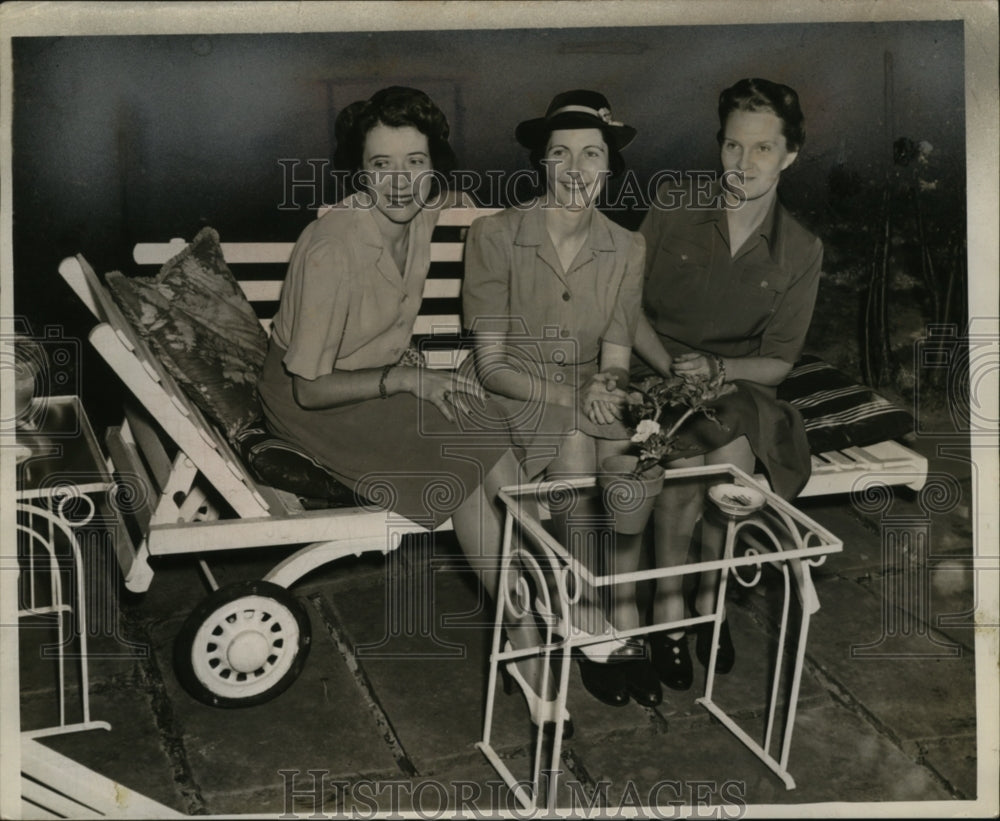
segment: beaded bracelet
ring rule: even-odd
[[[385,366],[382,371],[378,386],[380,399],[388,399],[388,393],[385,384],[386,378],[391,370],[395,367],[396,363],[392,363]]]

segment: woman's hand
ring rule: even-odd
[[[580,408],[594,424],[610,424],[622,418],[622,408],[627,400],[628,393],[618,387],[619,378],[616,374],[605,371],[596,374],[588,380],[580,390]]]
[[[485,401],[485,392],[482,386],[475,380],[456,372],[426,368],[398,368],[404,380],[402,387],[421,399],[432,403],[449,421],[454,422],[456,411],[471,413],[471,400]]]
[[[672,369],[675,374],[679,376],[712,377],[716,375],[718,370],[714,357],[695,352],[681,354],[673,359]]]
[[[726,385],[739,380],[770,386],[778,385],[787,375],[791,368],[791,364],[775,357],[760,357],[756,356],[723,358],[710,354],[686,353],[674,358],[673,373],[682,376],[689,375],[715,377],[721,372]]]

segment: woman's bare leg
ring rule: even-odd
[[[556,538],[579,563],[594,572],[600,572],[602,554],[606,546],[606,529],[603,525],[601,507],[591,495],[566,494],[571,505],[563,509],[555,507],[551,510],[553,531]],[[595,475],[597,463],[597,448],[595,439],[579,431],[573,431],[561,439],[559,456],[550,464],[546,472],[546,481],[587,478]],[[591,634],[599,634],[605,631],[607,621],[596,592],[588,586],[581,585],[579,595],[569,611],[573,625]]]
[[[722,447],[705,455],[705,463],[709,465],[732,464],[751,475],[755,464],[755,456],[746,437],[742,436]],[[719,578],[719,571],[711,571],[700,574],[695,599],[695,608],[700,614],[707,615],[715,609]],[[724,531],[706,519],[702,526],[702,560],[706,561],[721,558],[724,545]]]
[[[455,533],[460,546],[469,564],[494,602],[499,593],[504,515],[496,495],[501,487],[523,483],[524,479],[514,455],[508,452],[484,478],[483,484],[462,503],[452,516]],[[533,617],[526,613],[519,617],[508,611],[504,617],[505,629],[513,647],[524,648],[541,645],[541,636]],[[533,684],[542,680],[543,662],[542,657],[530,657],[517,663],[524,679]],[[556,690],[555,678],[550,674],[546,693],[539,693],[546,701],[554,698]]]
[[[608,572],[615,574],[631,573],[639,570],[645,542],[645,534],[624,534],[616,532],[612,528]],[[613,625],[620,630],[633,629],[640,626],[641,621],[637,606],[635,583],[615,584],[611,589],[609,607],[609,618]],[[598,464],[602,464],[608,456],[624,454],[630,446],[629,440],[600,440],[598,444]]]
[[[654,524],[655,562],[657,567],[674,567],[686,563],[694,531],[703,509],[703,488],[701,483],[692,481],[680,483],[668,481],[655,503],[653,514]],[[685,617],[685,607],[683,597],[683,575],[658,578],[653,603],[653,622],[658,623],[681,620]],[[703,456],[672,461],[667,467],[674,468],[700,466],[705,462]],[[682,630],[668,634],[673,638],[679,638],[684,634]]]

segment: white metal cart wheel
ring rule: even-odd
[[[186,690],[199,701],[217,707],[240,707],[261,704],[277,696],[291,685],[300,673],[309,651],[311,632],[308,616],[301,604],[284,588],[264,580],[233,584],[212,593],[188,616],[177,637],[174,647],[175,674]]]

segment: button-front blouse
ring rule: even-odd
[[[543,367],[546,378],[578,385],[598,370],[601,341],[629,347],[633,344],[641,298],[645,242],[641,236],[617,225],[596,210],[591,220],[588,238],[565,272],[544,223],[544,212],[538,200],[476,221],[470,228],[465,251],[465,278],[462,291],[464,326],[471,330],[507,333],[507,341]]]
[[[733,257],[731,251],[725,210],[717,207],[696,207],[691,189],[661,190],[657,200],[678,205],[674,208],[651,208],[639,230],[647,240],[646,277],[643,301],[647,317],[673,354],[689,348],[734,357],[752,356],[775,357],[793,364],[801,352],[812,315],[820,277],[822,254],[822,242],[800,225],[776,199],[763,222]]]
[[[282,361],[289,372],[311,380],[337,369],[348,370],[377,367],[396,361],[410,342],[430,262],[430,239],[439,211],[425,208],[411,221],[406,264],[400,272],[374,220],[368,198],[357,194],[306,227],[293,249],[278,311],[273,322],[273,338],[286,352]]]

